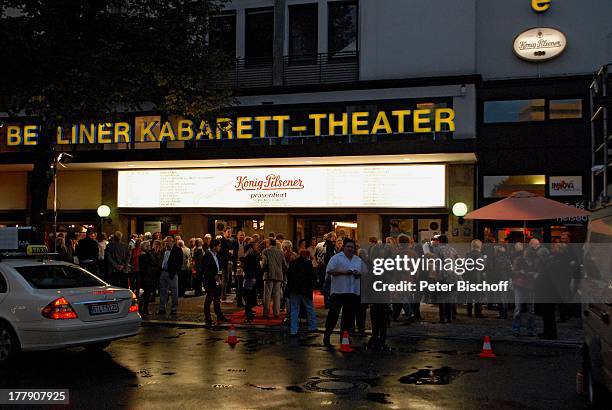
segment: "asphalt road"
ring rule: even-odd
[[[580,352],[577,348],[533,346],[505,342],[493,343],[497,359],[482,359],[477,356],[482,344],[473,341],[396,339],[391,342],[392,351],[380,353],[358,348],[354,353],[343,353],[323,347],[321,334],[303,335],[297,340],[281,333],[263,331],[237,332],[240,342],[233,349],[226,343],[227,331],[154,327],[143,327],[138,337],[114,342],[105,353],[92,354],[80,349],[25,354],[10,368],[0,370],[0,386],[4,388],[70,388],[71,407],[87,409],[124,407],[148,409],[189,408],[239,409],[250,408],[467,408],[550,408],[588,408],[585,398],[575,394],[575,374],[580,365]],[[364,340],[355,339],[354,344],[358,347]]]

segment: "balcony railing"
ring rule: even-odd
[[[326,84],[359,81],[359,57],[358,52],[342,52],[331,54],[325,53],[297,56],[283,56],[282,86],[292,86]],[[234,69],[223,73],[216,82],[220,87],[239,88],[250,88],[271,87],[275,84],[272,58],[242,58],[236,60]]]

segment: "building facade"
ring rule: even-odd
[[[156,112],[131,113],[124,118],[132,130],[129,142],[71,143],[74,131],[59,148],[71,152],[75,159],[58,176],[57,196],[60,223],[64,228],[97,223],[96,208],[105,203],[113,210],[103,230],[182,232],[186,237],[219,232],[225,225],[259,234],[282,233],[294,240],[315,238],[333,229],[364,243],[372,236],[379,238],[404,232],[420,240],[444,231],[453,242],[494,235],[498,241],[515,234],[519,226],[509,223],[468,222],[452,214],[453,205],[462,201],[470,211],[516,190],[528,190],[579,206],[588,206],[590,165],[589,86],[596,68],[612,59],[612,4],[608,0],[539,2],[528,0],[401,0],[233,0],[213,22],[209,42],[237,58],[218,83],[236,89],[236,101],[205,138],[184,141],[170,137],[159,141],[160,134],[178,135],[182,120]],[[31,154],[23,147],[7,146],[7,127],[21,120],[6,118],[0,132],[0,224],[26,224]],[[570,228],[580,237],[583,221],[550,221],[530,226],[531,234],[549,240]]]

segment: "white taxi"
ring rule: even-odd
[[[130,290],[112,286],[80,267],[69,263],[49,260],[44,256],[38,259],[30,257],[26,258],[0,254],[0,364],[5,363],[21,351],[48,350],[76,346],[82,346],[96,351],[106,348],[113,340],[133,336],[138,333],[141,321],[136,297]]]

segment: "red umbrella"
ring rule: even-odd
[[[520,191],[514,193],[508,197],[492,204],[473,211],[464,216],[465,219],[491,220],[511,220],[522,221],[543,220],[589,216],[590,212],[524,191]]]

